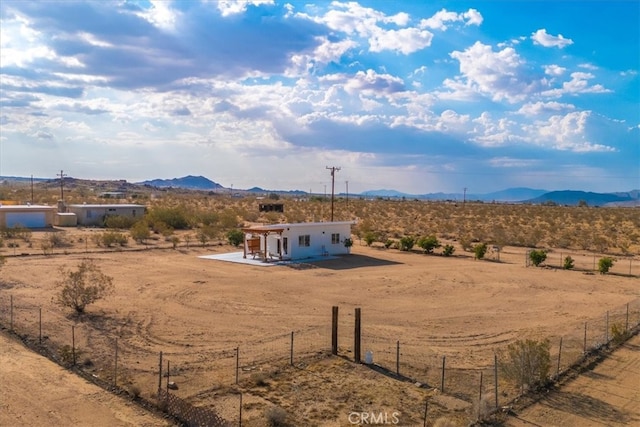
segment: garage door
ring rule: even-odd
[[[46,226],[46,216],[45,212],[16,212],[12,213],[6,213],[6,227],[9,228],[19,225],[29,228],[38,228]]]

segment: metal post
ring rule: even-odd
[[[158,393],[159,395],[162,388],[162,378],[163,364],[163,360],[162,362],[163,355],[162,351],[160,351],[159,356],[159,378],[158,389]]]
[[[625,328],[625,332],[628,331],[629,327],[629,303],[627,303],[626,306],[626,313]]]
[[[118,340],[119,339],[115,338],[115,354],[114,373],[114,387],[117,387],[117,382],[118,362]]]
[[[478,419],[480,419],[482,411],[482,401],[483,381],[483,373],[481,370],[480,375],[480,381],[479,392],[478,411]]]
[[[42,341],[42,310],[40,306],[39,311],[39,342],[41,345]]]
[[[239,427],[242,427],[242,415],[243,399],[242,392],[240,392],[239,411]]]
[[[495,400],[495,408],[498,409],[499,402],[498,401],[498,369],[497,356],[498,355],[494,354],[494,370]]]
[[[605,332],[605,345],[609,343],[609,311],[606,312]]]
[[[558,357],[557,364],[557,371],[556,376],[560,376],[559,375],[561,360],[561,355],[562,349],[563,337],[561,337],[560,340]]]
[[[400,342],[398,339],[396,347],[396,372],[399,377],[400,374],[399,369],[400,371]]]
[[[331,342],[332,350],[332,354],[337,356],[338,350],[338,307],[333,305],[332,310],[332,344]]]
[[[427,421],[428,403],[428,398],[425,402],[424,419],[423,423],[423,427],[426,427],[427,425]]]
[[[291,332],[290,352],[290,363],[293,367],[294,361],[294,331]]]
[[[354,342],[354,360],[357,364],[361,362],[361,308],[355,308],[355,319]]]
[[[442,368],[441,387],[441,392],[444,393],[445,389],[444,387],[445,383],[445,370],[446,356],[443,356],[442,361]]]
[[[584,340],[583,349],[583,353],[586,353],[587,351],[587,322],[585,322],[584,329]]]
[[[77,365],[76,364],[75,342],[75,326],[72,325],[72,354],[73,366]]]
[[[235,379],[235,384],[237,385],[239,381],[239,347],[236,347],[236,360]]]
[[[13,332],[13,297],[11,294],[10,299],[10,332]]]

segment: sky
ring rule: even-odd
[[[47,1],[1,0],[0,5],[0,175],[53,178],[62,170],[70,177],[85,179],[125,179],[130,182],[200,174],[226,187],[238,189],[300,190],[321,193],[332,185],[331,167],[336,192],[392,189],[410,194],[466,191],[479,194],[518,186],[550,190],[627,191],[640,188],[640,4],[639,0],[434,1],[210,1]]]

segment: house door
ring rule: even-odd
[[[282,238],[283,252],[285,255],[288,254],[288,237],[284,237]]]

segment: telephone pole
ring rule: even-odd
[[[63,173],[63,170],[61,170],[59,174],[56,175],[60,177],[60,178],[61,200],[64,201],[64,189],[63,191],[64,183],[64,177],[66,177],[68,175]]]
[[[346,205],[348,209],[348,199],[349,195],[348,184],[349,182],[347,181],[349,180],[345,181],[346,187]]]
[[[335,176],[335,172],[340,170],[342,168],[338,167],[328,167],[328,166],[325,168],[331,171],[332,184],[331,191],[331,222],[335,221],[334,220],[334,194]]]

